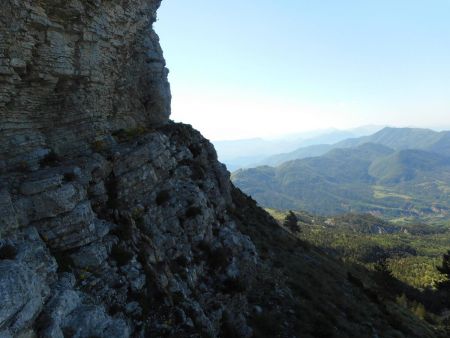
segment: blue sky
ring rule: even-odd
[[[207,137],[213,139],[231,139],[261,136],[269,136],[332,127],[347,128],[368,124],[446,128],[450,126],[450,1],[446,0],[366,0],[307,0],[227,0],[163,0],[155,27],[160,37],[168,67],[173,97],[172,119],[193,125]]]

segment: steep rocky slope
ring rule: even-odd
[[[252,271],[256,269],[257,253],[249,238],[240,234],[226,210],[231,204],[229,177],[223,166],[218,163],[212,146],[188,126],[170,124],[159,129],[109,147],[100,153],[94,152],[72,159],[63,159],[43,164],[39,170],[2,176],[2,197],[1,288],[2,308],[1,325],[14,334],[32,325],[42,334],[57,336],[61,333],[79,336],[108,336],[124,337],[131,333],[163,335],[167,334],[199,332],[214,336],[220,331],[223,317],[228,313],[229,321],[234,323],[243,337],[252,331],[245,325],[246,299],[238,289],[251,282]]]
[[[415,316],[408,310],[398,304],[396,300],[399,295],[398,281],[389,276],[369,271],[359,265],[345,263],[330,254],[329,250],[316,247],[289,234],[280,227],[275,220],[256,204],[254,200],[235,188],[232,192],[234,204],[241,206],[232,211],[237,218],[239,229],[251,238],[255,245],[259,254],[261,265],[269,268],[260,270],[257,276],[257,290],[248,291],[249,299],[257,299],[264,310],[261,314],[250,316],[250,322],[253,326],[257,337],[359,337],[448,337],[441,329],[437,329],[428,322]],[[289,297],[278,299],[280,293],[285,293],[289,289]],[[283,330],[285,324],[289,324],[287,336]]]
[[[384,312],[348,282],[338,261],[325,259],[314,248],[309,254],[300,249],[300,242],[275,224],[272,218],[231,185],[228,172],[218,161],[213,146],[191,127],[169,122],[170,95],[162,53],[152,26],[159,1],[89,0],[5,0],[0,15],[0,337],[178,337],[323,336],[319,316],[311,326],[314,315],[328,311],[334,302],[330,296],[323,308],[305,308],[309,304],[291,282],[301,274],[303,263],[314,259],[318,274],[331,268],[324,277],[341,270],[332,289],[337,294],[343,284],[348,294],[350,307],[359,302],[374,309],[354,319],[336,315],[345,325],[327,324],[332,336],[349,336],[352,328],[370,336],[379,332],[393,332]],[[433,336],[428,326],[421,323],[410,336]],[[298,248],[295,258],[282,269],[279,264]],[[305,281],[315,294],[321,292],[306,273]],[[359,323],[362,316],[367,323],[372,315],[382,318],[369,325]]]

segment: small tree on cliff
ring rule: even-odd
[[[442,265],[441,266],[437,266],[438,271],[450,278],[450,250],[445,254],[443,254],[442,263]]]
[[[291,211],[289,211],[284,220],[283,225],[285,227],[289,229],[293,232],[297,232],[300,231],[300,228],[298,224],[298,217]]]
[[[439,283],[438,287],[441,291],[442,290],[450,291],[450,250],[448,250],[446,254],[443,254],[442,259],[442,265],[440,266],[436,266],[437,270],[441,273],[445,275],[447,279]]]

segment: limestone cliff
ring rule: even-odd
[[[146,126],[167,122],[170,112],[170,93],[165,65],[158,39],[152,27],[160,1],[156,0],[123,1],[119,0],[104,1],[100,0],[4,0],[1,5],[0,20],[0,171],[29,166],[36,168],[37,161],[52,151],[58,154],[73,154],[86,151],[91,143],[105,138],[114,130]]]
[[[247,310],[246,299],[237,289],[244,287],[256,265],[257,256],[252,242],[237,231],[235,222],[226,212],[232,206],[228,173],[218,162],[213,147],[189,126],[167,124],[170,111],[170,93],[165,65],[157,36],[152,28],[160,1],[86,0],[5,0],[0,15],[0,284],[0,336],[37,335],[52,337],[114,337],[162,335],[218,335],[224,322],[236,323],[243,337],[251,334],[244,315]]]

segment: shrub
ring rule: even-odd
[[[128,141],[140,135],[144,134],[148,130],[144,127],[141,126],[139,127],[127,129],[120,129],[112,133],[112,137],[113,135],[117,140],[121,142]]]
[[[212,269],[224,269],[228,266],[230,262],[230,258],[232,255],[231,249],[222,247],[221,247],[209,252],[208,261],[209,264]]]
[[[112,249],[111,254],[112,258],[117,262],[119,266],[122,266],[126,264],[132,259],[133,255],[132,253],[121,247],[117,245],[114,245]]]
[[[118,196],[117,181],[114,175],[114,174],[107,178],[105,182],[105,187],[107,191],[108,199],[107,203],[108,207],[112,209],[116,209],[118,206]]]
[[[229,278],[225,280],[223,287],[223,292],[226,294],[233,294],[240,293],[244,292],[247,288],[247,286],[244,280],[238,277],[233,277],[235,278]]]
[[[397,297],[396,299],[396,303],[400,306],[404,308],[407,308],[408,304],[408,300],[405,294],[403,293],[402,295]]]
[[[41,167],[52,166],[60,163],[60,157],[52,150],[40,160],[39,163]]]
[[[67,182],[71,182],[76,180],[76,175],[72,172],[66,172],[68,173],[64,173],[64,181]]]
[[[425,319],[426,314],[426,310],[423,304],[419,303],[418,303],[413,311],[416,316],[421,319]]]
[[[201,146],[197,144],[192,144],[188,146],[188,147],[194,158],[199,156],[201,154],[202,150],[201,151]]]
[[[202,180],[204,179],[206,175],[205,171],[201,165],[197,162],[193,162],[190,168],[192,173],[190,177],[194,180]]]
[[[15,258],[17,254],[17,250],[13,245],[9,244],[4,244],[4,245],[0,247],[0,260],[10,259],[14,259]]]
[[[64,253],[59,253],[54,255],[58,265],[58,271],[61,272],[71,272],[74,264],[73,263],[73,262],[69,255]]]
[[[100,152],[105,149],[107,145],[105,141],[103,140],[96,140],[91,144],[91,148],[96,152]]]
[[[296,232],[300,230],[298,224],[298,219],[296,215],[291,211],[289,211],[289,212],[286,216],[283,223],[283,226],[289,229],[293,232]]]
[[[186,218],[193,218],[197,216],[202,214],[202,209],[198,207],[194,206],[187,208],[185,215]]]
[[[263,313],[254,317],[252,321],[253,327],[255,328],[256,334],[255,336],[260,337],[264,337],[264,338],[268,337],[272,338],[277,336],[277,335],[281,330],[281,325],[284,320],[278,313],[264,312]]]
[[[156,197],[155,201],[158,206],[160,206],[169,201],[170,198],[170,194],[168,190],[161,190]]]
[[[26,173],[30,171],[31,169],[29,163],[25,161],[22,161],[17,164],[16,169],[19,172]]]

